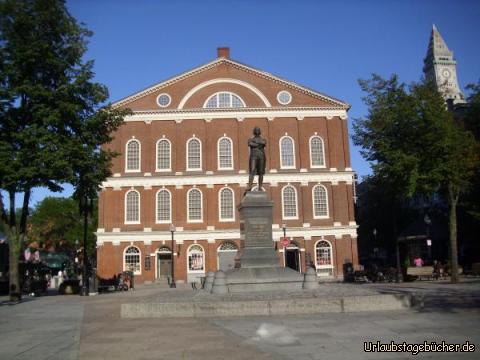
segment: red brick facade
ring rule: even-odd
[[[283,233],[282,224],[286,226],[286,234],[291,240],[287,264],[291,266],[300,257],[299,271],[304,271],[308,259],[316,264],[319,275],[327,275],[331,278],[342,278],[344,262],[358,263],[356,233],[353,204],[352,173],[349,156],[347,118],[348,104],[267,74],[228,59],[228,50],[223,49],[215,61],[119,101],[115,106],[131,108],[133,112],[117,132],[109,148],[122,154],[113,161],[113,176],[105,182],[100,197],[97,243],[98,276],[107,279],[129,267],[126,262],[135,264],[137,282],[154,281],[166,274],[169,254],[172,245],[170,223],[176,226],[174,253],[175,277],[177,281],[187,280],[216,270],[229,261],[220,258],[217,250],[227,241],[229,249],[242,246],[239,236],[239,221],[237,208],[248,180],[248,140],[255,126],[259,126],[267,140],[265,190],[274,202],[273,217],[273,239],[279,252],[279,260],[283,265],[285,257],[282,246],[278,242]],[[244,102],[244,107],[231,107],[233,100],[228,105],[212,108],[204,107],[209,97],[219,92],[233,94]],[[233,191],[234,220],[220,220],[220,190],[227,187]],[[201,170],[187,169],[187,144],[190,138],[200,142]],[[227,170],[219,169],[219,138],[229,138],[232,167]],[[161,144],[170,147],[167,169],[157,169],[158,140],[169,140]],[[188,204],[188,191],[194,188],[201,192],[201,206],[195,214],[194,199]],[[170,202],[157,203],[157,192],[167,189]],[[290,102],[283,106],[277,97],[282,90],[290,93]],[[311,137],[324,142],[320,154],[312,149]],[[138,147],[127,160],[127,144],[131,141]],[[200,245],[202,252],[196,255],[188,254],[192,244]],[[282,210],[284,201],[289,204],[293,216],[286,216]],[[316,189],[326,195],[326,200],[319,195],[314,199],[314,186],[323,186]],[[189,208],[193,217],[201,211],[201,220],[189,221]],[[282,191],[287,185],[294,197],[288,199]],[[293,139],[293,154],[289,154],[288,142],[284,138]],[[280,141],[285,141],[283,167]],[[156,98],[161,94],[169,94],[162,97],[163,103],[159,105]],[[127,192],[131,197],[127,216]],[[129,255],[123,254],[131,246],[135,247]],[[221,94],[218,99],[227,99],[231,97]],[[134,170],[127,171],[128,160],[130,165]]]

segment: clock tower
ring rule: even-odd
[[[459,86],[456,71],[456,62],[454,59],[452,50],[451,52],[434,24],[433,26],[428,47],[427,54],[424,60],[424,66],[423,70],[427,80],[433,81],[447,102],[453,105],[461,103],[465,103],[464,96]]]

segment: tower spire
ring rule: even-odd
[[[446,101],[450,101],[454,103],[464,103],[464,96],[459,86],[456,73],[456,62],[454,58],[453,53],[448,47],[445,41],[438,30],[435,24],[432,24],[432,28],[431,32],[426,56],[424,60],[424,65],[423,69],[426,79],[434,82],[439,90],[443,95]]]

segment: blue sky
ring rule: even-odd
[[[352,105],[349,115],[350,120],[364,116],[366,111],[361,99],[362,95],[357,82],[358,78],[367,78],[374,72],[386,77],[396,72],[405,83],[420,79],[432,24],[434,22],[458,61],[457,72],[461,87],[480,79],[480,1],[426,1],[412,0],[352,1],[250,0],[190,0],[164,1],[142,0],[72,0],[66,2],[71,14],[94,32],[86,58],[95,60],[96,80],[108,86],[112,102],[158,82],[215,59],[217,46],[230,46],[231,58],[346,101]],[[362,159],[357,148],[351,147],[353,168],[361,175],[369,173],[369,166]],[[38,188],[33,195],[32,205],[50,193]],[[70,195],[71,189],[67,188],[63,195]]]

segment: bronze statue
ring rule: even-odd
[[[258,191],[262,191],[263,178],[265,171],[266,159],[264,149],[266,145],[266,139],[261,137],[261,131],[259,127],[255,127],[253,130],[253,135],[248,141],[248,145],[250,149],[249,168],[249,182],[246,191],[251,191],[255,174],[258,175]]]

